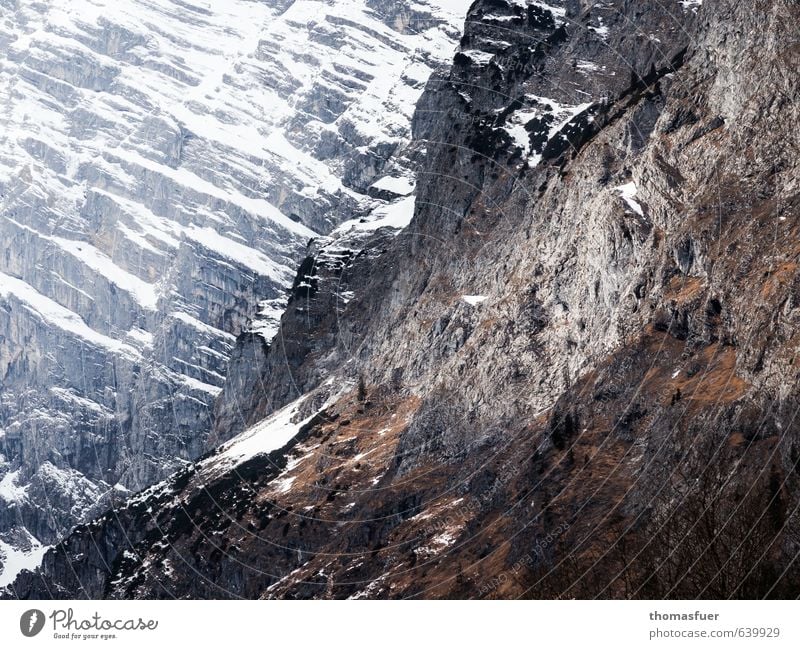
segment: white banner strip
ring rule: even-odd
[[[505,602],[361,601],[339,602],[208,601],[192,602],[114,601],[110,602],[0,602],[0,632],[4,646],[18,647],[79,646],[112,646],[116,648],[159,646],[230,647],[234,646],[356,648],[457,647],[545,647],[549,646],[637,648],[646,647],[799,647],[798,602],[555,602],[519,601]]]

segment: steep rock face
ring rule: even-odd
[[[364,217],[412,191],[417,156],[408,146],[412,110],[433,68],[450,59],[465,11],[433,3],[396,3],[388,13],[352,0],[323,3],[303,1],[190,3],[167,1],[82,2],[0,2],[0,251],[0,481],[0,562],[19,564],[27,550],[55,541],[77,522],[125,494],[163,478],[233,434],[212,430],[213,411],[239,334],[263,341],[274,334],[295,269],[310,238],[328,233],[347,218]],[[389,191],[399,183],[411,186],[407,191]]]
[[[471,7],[462,44],[449,72],[432,79],[418,106],[413,129],[426,154],[418,183],[414,219],[391,240],[379,229],[362,241],[326,242],[304,262],[278,336],[248,363],[233,363],[217,410],[241,428],[269,415],[210,456],[77,531],[45,557],[41,573],[25,573],[14,585],[14,596],[475,597],[797,597],[798,431],[797,349],[798,177],[797,94],[797,5],[783,0],[657,3],[616,1],[592,7],[583,2],[480,0]],[[330,261],[340,247],[350,250],[341,264]],[[246,407],[236,418],[231,402],[238,397]]]
[[[395,247],[395,239],[402,227],[408,225],[414,211],[414,196],[408,196],[391,205],[374,211],[369,218],[347,221],[328,236],[313,240],[296,276],[278,332],[268,345],[261,337],[243,336],[237,343],[215,414],[215,430],[221,436],[239,432],[263,419],[267,415],[315,388],[334,371],[343,358],[329,355],[332,349],[358,343],[358,337],[342,338],[346,332],[339,327],[341,317],[352,320],[352,308],[359,308],[359,301],[349,306],[354,297],[370,290],[375,281],[394,274],[395,256],[386,253]],[[371,314],[364,310],[357,319],[365,323]]]

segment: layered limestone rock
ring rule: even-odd
[[[13,597],[154,597],[797,597],[798,516],[797,264],[798,198],[797,74],[796,4],[782,0],[666,3],[480,0],[471,6],[460,48],[448,73],[433,77],[417,107],[413,134],[425,151],[412,222],[396,237],[379,228],[361,238],[335,237],[311,249],[296,278],[292,302],[272,343],[253,349],[250,339],[240,337],[217,410],[221,421],[244,433],[206,458],[72,534],[59,551],[47,553],[40,574],[25,573],[14,585]]]
[[[329,233],[346,219],[366,217],[404,194],[379,190],[383,178],[412,184],[417,155],[408,147],[412,110],[432,69],[450,59],[466,10],[431,2],[394,4],[388,12],[360,1],[194,2],[125,0],[113,4],[86,0],[79,2],[0,2],[0,251],[0,481],[0,563],[17,551],[55,542],[75,524],[116,499],[165,477],[232,434],[212,428],[213,410],[239,335],[263,341],[273,336],[297,267],[310,238]]]

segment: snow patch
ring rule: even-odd
[[[605,68],[591,61],[579,60],[577,63],[577,67],[578,71],[587,74],[600,72]]]
[[[241,434],[223,447],[222,451],[216,458],[239,464],[259,454],[267,454],[283,447],[293,439],[304,425],[311,421],[317,412],[300,421],[295,421],[301,405],[305,402],[306,397],[302,397]]]
[[[461,298],[463,301],[472,306],[476,306],[482,303],[489,298],[487,296],[479,295],[462,295]]]
[[[633,211],[640,216],[644,216],[644,211],[640,203],[635,200],[638,189],[634,182],[631,182],[614,188]]]
[[[78,407],[95,413],[99,415],[104,415],[110,418],[114,414],[111,410],[92,400],[82,397],[70,390],[56,387],[51,387],[50,392],[55,396],[65,402],[71,403]]]
[[[144,281],[116,265],[111,258],[87,242],[66,239],[58,237],[49,237],[57,245],[91,269],[106,278],[111,284],[132,295],[137,302],[144,308],[152,311],[156,310],[157,302],[157,296],[155,286]]]
[[[543,10],[548,11],[552,14],[556,26],[559,27],[565,23],[566,12],[565,8],[553,6],[539,1],[534,0],[525,3]]]
[[[191,327],[200,332],[216,338],[224,338],[233,344],[237,338],[234,335],[214,327],[205,323],[193,316],[181,311],[172,311],[168,317],[179,321]]]
[[[464,50],[460,53],[471,59],[472,62],[480,66],[487,65],[494,58],[495,54],[473,49],[468,50]]]
[[[604,40],[608,37],[609,33],[609,29],[604,23],[602,17],[598,16],[597,19],[599,24],[596,26],[589,26],[588,29],[594,32]]]
[[[43,558],[49,547],[41,544],[31,535],[27,531],[29,549],[25,550],[18,549],[1,540],[0,541],[0,561],[2,561],[2,572],[0,572],[0,588],[9,586],[23,570],[34,570],[40,566]]]
[[[43,295],[27,283],[23,281],[0,272],[0,297],[8,299],[11,295],[20,300],[30,312],[45,322],[70,333],[95,346],[136,359],[140,357],[139,351],[130,346],[119,342],[92,329],[76,314]]]
[[[561,104],[549,98],[530,94],[525,96],[527,100],[533,102],[533,106],[521,108],[512,113],[503,127],[512,139],[516,147],[520,148],[528,159],[529,165],[534,166],[542,160],[540,154],[544,149],[546,143],[536,151],[531,143],[529,134],[525,126],[534,119],[540,119],[548,115],[552,115],[555,121],[547,133],[547,143],[551,140],[574,119],[593,105],[593,101],[576,105]]]
[[[220,234],[211,227],[200,227],[191,223],[184,231],[187,237],[211,251],[216,253],[227,259],[243,264],[260,275],[274,279],[277,283],[286,284],[291,282],[292,272],[285,266],[277,264],[262,253],[248,246],[237,242],[230,238]]]
[[[397,177],[385,176],[373,184],[371,188],[381,191],[387,191],[398,195],[399,196],[407,196],[413,192],[415,187],[414,182],[404,177]]]
[[[296,479],[296,475],[283,478],[275,479],[272,484],[276,489],[278,493],[287,493],[291,488]]]
[[[352,231],[369,232],[375,231],[383,227],[396,228],[398,232],[407,226],[412,220],[414,212],[415,196],[408,196],[389,204],[377,208],[365,219],[353,219],[342,224],[332,233],[333,237]]]
[[[249,331],[257,334],[269,342],[273,339],[280,329],[282,316],[286,309],[287,301],[283,296],[278,298],[259,301],[259,309],[256,316],[250,324]]]
[[[15,503],[23,501],[27,494],[27,487],[21,487],[17,486],[17,481],[20,472],[17,470],[6,474],[0,482],[0,497],[8,503]]]

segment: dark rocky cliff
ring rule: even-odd
[[[470,10],[460,51],[447,74],[431,79],[415,116],[415,139],[426,152],[412,224],[396,237],[383,230],[324,242],[301,267],[290,308],[272,345],[250,350],[242,338],[217,410],[224,425],[248,426],[285,406],[258,428],[293,433],[264,452],[239,453],[244,437],[75,533],[47,556],[40,574],[24,573],[13,587],[17,597],[797,597],[799,457],[797,323],[800,313],[797,114],[800,7],[785,0],[654,3],[643,1],[518,3],[507,0],[478,0]]]

